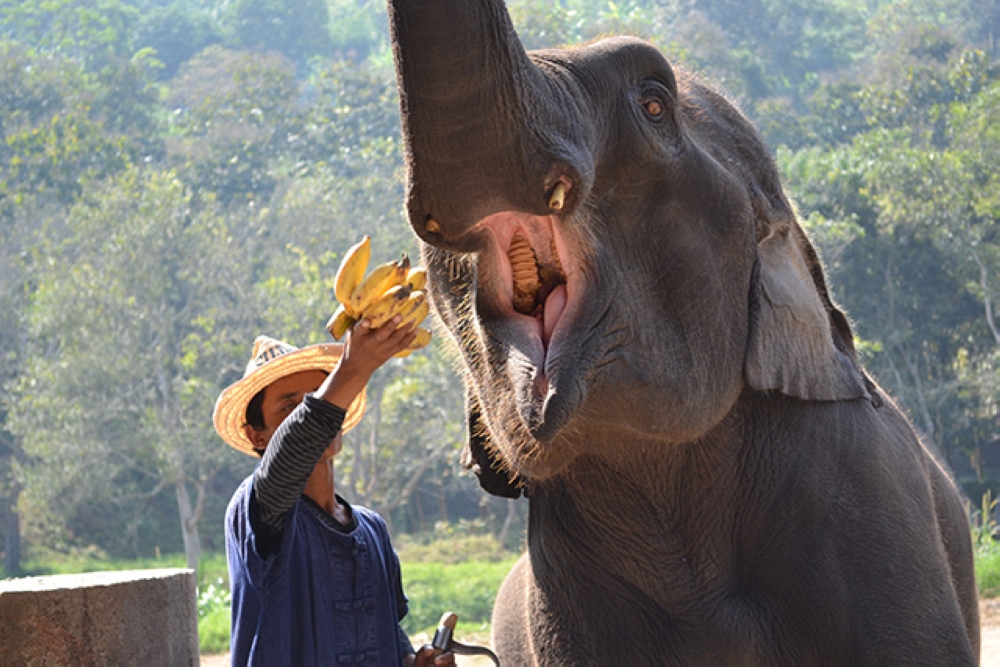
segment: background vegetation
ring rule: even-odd
[[[367,232],[375,241],[376,262],[416,249],[403,217],[397,101],[381,0],[0,0],[0,520],[6,576],[24,573],[32,562],[68,561],[81,555],[105,562],[180,553],[193,565],[221,550],[223,506],[254,462],[222,445],[211,427],[211,410],[219,390],[241,375],[253,338],[261,332],[301,345],[326,340],[323,325],[333,309],[331,282],[341,252]],[[1000,322],[1000,170],[1000,2],[988,0],[510,0],[515,22],[528,47],[576,43],[614,32],[639,33],[660,45],[676,65],[694,70],[726,90],[758,124],[777,157],[790,191],[826,262],[834,295],[854,320],[867,367],[901,404],[977,505],[984,491],[1000,492]],[[457,463],[464,432],[459,388],[450,362],[436,348],[386,366],[370,383],[370,412],[349,438],[338,470],[344,495],[385,515],[400,543],[419,543],[461,525],[517,551],[523,532],[525,503],[486,497]],[[472,599],[485,588],[447,592],[447,596]],[[419,589],[421,564],[408,571]]]

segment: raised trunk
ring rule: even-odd
[[[525,52],[513,28],[502,0],[392,0],[389,9],[401,102],[403,137],[409,177],[407,203],[411,223],[420,236],[437,241],[457,238],[478,220],[499,210],[515,209],[540,215],[548,213],[548,192],[562,175],[556,165],[569,156],[559,154],[564,142],[539,134],[542,127],[549,134],[554,123],[534,121],[559,112],[542,92],[549,85]]]

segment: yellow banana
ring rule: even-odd
[[[407,300],[397,312],[404,320],[408,315],[426,299],[425,293],[423,291],[413,290],[407,283],[406,287],[411,288]]]
[[[428,329],[418,328],[416,331],[416,336],[413,342],[405,349],[395,354],[394,356],[401,358],[409,356],[412,352],[423,348],[431,341],[431,333]]]
[[[377,267],[355,287],[348,301],[349,305],[355,313],[363,313],[372,302],[387,290],[388,282],[396,271],[397,267],[397,262],[388,262]]]
[[[334,339],[338,340],[358,321],[348,313],[345,305],[341,303],[333,315],[327,323],[326,327]]]
[[[350,307],[356,313],[365,313],[369,306],[390,289],[405,282],[409,271],[409,258],[404,253],[401,260],[386,263],[378,267],[354,289],[350,297]]]
[[[415,292],[425,288],[427,276],[425,267],[415,267],[410,269],[406,281]]]
[[[334,289],[335,297],[340,303],[348,305],[352,294],[355,289],[362,281],[370,259],[370,236],[366,235],[362,240],[350,248],[345,254],[336,275]],[[358,313],[350,313],[354,316]]]
[[[408,349],[414,350],[423,348],[430,342],[432,335],[428,329],[418,328],[416,331],[416,336],[414,340],[411,344]]]
[[[363,318],[368,319],[372,328],[379,328],[391,319],[407,301],[411,291],[408,285],[398,285],[391,288],[373,302],[363,313]]]
[[[398,314],[403,318],[398,327],[417,326],[422,322],[429,312],[429,304],[423,291],[416,291],[411,293],[407,303],[400,310]]]

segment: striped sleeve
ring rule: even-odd
[[[258,518],[268,537],[265,541],[277,545],[287,513],[304,490],[307,480],[323,453],[340,430],[346,411],[311,394],[306,394],[303,400],[282,423],[274,433],[254,474],[254,497]]]

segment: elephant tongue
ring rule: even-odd
[[[566,284],[560,284],[552,290],[545,301],[542,313],[543,323],[543,342],[547,349],[553,331],[565,308],[567,300]]]

